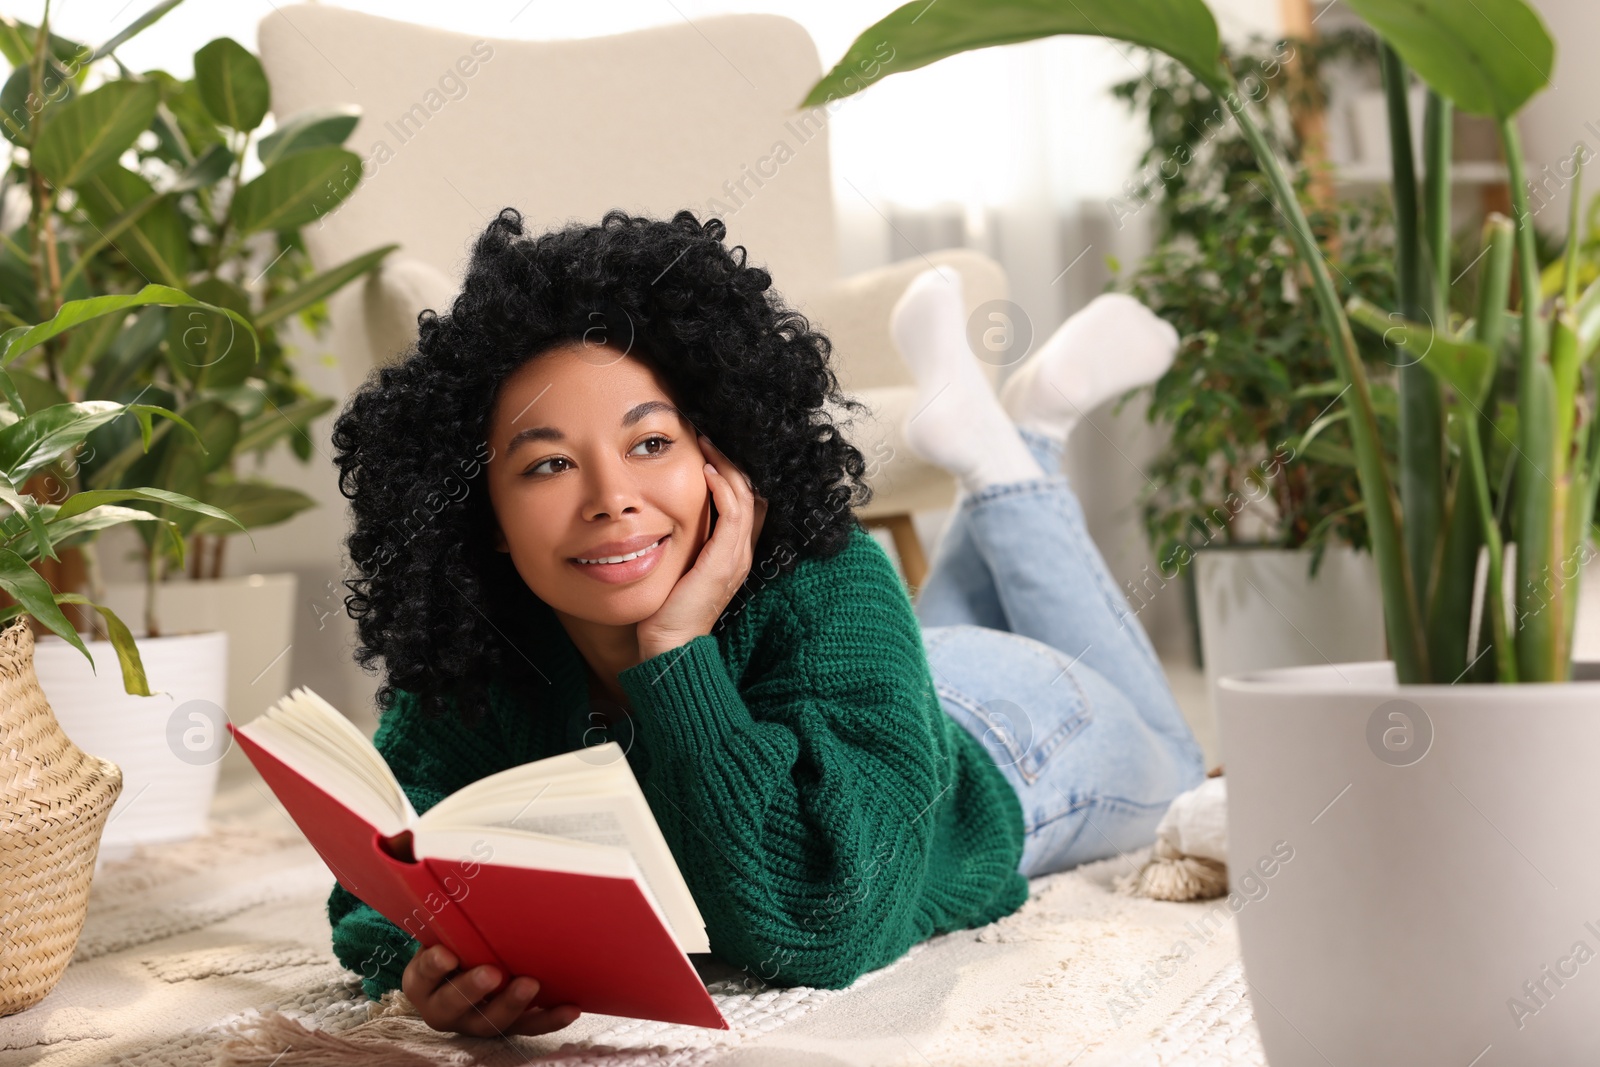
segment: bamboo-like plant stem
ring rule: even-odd
[[[1351,411],[1350,426],[1372,547],[1384,592],[1385,619],[1390,651],[1400,683],[1415,683],[1428,681],[1425,635],[1421,630],[1416,587],[1401,541],[1401,522],[1398,503],[1386,468],[1369,383],[1348,321],[1320,250],[1280,159],[1247,107],[1230,76],[1219,72],[1212,87],[1220,98],[1238,103],[1229,105],[1271,185],[1290,236],[1311,275],[1314,294],[1331,340],[1335,362],[1349,391],[1345,402]]]
[[[1514,504],[1517,578],[1515,594],[1519,675],[1524,681],[1560,681],[1569,673],[1569,662],[1557,662],[1564,644],[1561,634],[1563,584],[1556,570],[1560,524],[1555,520],[1562,502],[1555,456],[1556,388],[1539,314],[1540,288],[1533,228],[1518,132],[1512,117],[1499,122],[1507,165],[1518,244],[1519,277],[1522,294],[1522,326],[1518,373],[1518,446]]]

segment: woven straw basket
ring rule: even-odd
[[[89,892],[103,827],[122,788],[122,774],[117,764],[82,753],[61,729],[34,674],[34,634],[22,616],[0,629],[0,1017],[19,1012],[42,1000],[57,983],[74,952],[86,916]]]

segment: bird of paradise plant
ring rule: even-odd
[[[1392,148],[1398,307],[1387,311],[1357,298],[1342,304],[1284,163],[1224,57],[1215,17],[1201,0],[913,0],[864,31],[800,104],[809,107],[863,90],[879,79],[970,50],[1063,34],[1099,36],[1156,49],[1182,63],[1225,104],[1258,158],[1286,230],[1308,275],[1343,386],[1340,418],[1349,422],[1369,533],[1380,576],[1390,654],[1400,683],[1476,681],[1568,681],[1580,565],[1586,559],[1594,516],[1600,435],[1590,432],[1595,405],[1594,356],[1600,345],[1600,281],[1579,290],[1578,182],[1574,181],[1571,236],[1562,291],[1543,300],[1516,115],[1550,80],[1555,45],[1537,13],[1523,0],[1347,1],[1380,37]],[[1462,320],[1449,315],[1450,133],[1453,109],[1494,119],[1503,142],[1515,219],[1493,214],[1485,224],[1476,316]],[[1359,357],[1353,323],[1380,332],[1397,353],[1400,414],[1397,456],[1384,451],[1368,371]],[[1413,71],[1427,87],[1421,175],[1413,155],[1406,87]],[[1509,381],[1515,402],[1490,410],[1499,380]],[[894,59],[869,64],[888,44]]]

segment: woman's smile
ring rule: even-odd
[[[592,560],[575,556],[570,562],[582,573],[601,582],[618,584],[635,580],[651,572],[665,555],[665,547],[670,535],[663,535],[642,549],[615,556],[605,556]]]

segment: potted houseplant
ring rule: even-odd
[[[1594,914],[1600,857],[1580,844],[1591,835],[1591,753],[1600,748],[1600,666],[1572,664],[1572,635],[1581,566],[1590,548],[1600,436],[1590,431],[1595,402],[1592,358],[1600,343],[1600,287],[1578,288],[1575,268],[1554,300],[1543,300],[1516,113],[1549,82],[1555,47],[1538,14],[1521,0],[1348,1],[1378,35],[1390,111],[1398,307],[1340,300],[1319,244],[1249,93],[1223,61],[1215,18],[1201,0],[1075,0],[991,5],[972,0],[917,1],[868,28],[802,105],[861,90],[878,74],[912,69],[969,49],[1063,33],[1104,35],[1160,50],[1182,62],[1218,95],[1254,150],[1329,335],[1383,599],[1389,661],[1290,668],[1222,680],[1219,719],[1229,779],[1228,866],[1253,889],[1236,913],[1254,1014],[1273,1067],[1299,1064],[1461,1062],[1577,1063],[1592,1057],[1600,983],[1579,977],[1600,944],[1600,918]],[[1449,133],[1453,108],[1493,118],[1502,140],[1516,219],[1489,218],[1471,319],[1449,314]],[[1357,324],[1385,337],[1396,355],[1397,439],[1386,449],[1370,378],[1355,342]],[[1424,81],[1426,180],[1419,182],[1406,97],[1412,70]],[[862,65],[886,41],[897,58],[891,66]],[[1496,388],[1510,388],[1515,404],[1495,407]],[[1581,237],[1574,216],[1569,251],[1575,257]]]
[[[1366,538],[1360,491],[1346,427],[1333,415],[1341,387],[1315,303],[1295,282],[1295,258],[1248,143],[1223,116],[1220,101],[1182,64],[1155,54],[1139,76],[1112,87],[1144,120],[1149,139],[1132,186],[1115,202],[1118,213],[1147,209],[1155,215],[1154,251],[1117,284],[1174,326],[1182,340],[1174,363],[1152,388],[1146,418],[1165,429],[1142,492],[1145,528],[1157,560],[1128,593],[1136,606],[1177,581],[1192,595],[1197,651],[1211,692],[1221,675],[1254,668],[1383,656],[1381,593]],[[1298,164],[1317,154],[1296,120],[1325,96],[1319,73],[1333,59],[1376,60],[1376,38],[1349,29],[1317,40],[1258,41],[1228,59],[1236,78],[1254,78],[1274,105],[1267,116],[1288,158]],[[1312,230],[1339,238],[1330,254],[1339,295],[1392,304],[1394,283],[1387,205],[1372,196],[1336,200],[1331,182],[1311,180],[1322,170],[1300,165],[1292,173]],[[1380,338],[1358,334],[1362,358],[1380,375],[1389,357]],[[1373,387],[1380,414],[1393,415],[1393,387],[1380,380]]]
[[[72,655],[92,655],[61,605],[86,606],[103,618],[120,673],[104,676],[131,700],[172,709],[170,695],[151,691],[140,649],[125,624],[112,610],[74,592],[56,592],[32,565],[129,521],[156,526],[180,548],[183,543],[173,520],[126,505],[148,501],[229,523],[231,517],[221,509],[157,486],[73,492],[72,469],[90,432],[131,415],[145,441],[150,439],[154,415],[192,433],[195,429],[177,414],[161,406],[95,400],[29,409],[6,370],[0,369],[0,500],[6,512],[0,526],[0,686],[0,892],[0,1016],[21,1011],[49,994],[70,959],[81,929],[104,828],[126,784],[117,764],[79,749],[55,717],[34,672],[34,624],[51,633]],[[211,308],[176,290],[150,285],[138,294],[69,301],[41,325],[15,327],[0,335],[0,366],[74,328],[139,307],[157,305]],[[110,656],[92,665],[103,670]]]
[[[135,290],[149,280],[182,289],[227,315],[197,307],[146,306],[41,346],[13,371],[17,387],[33,406],[89,399],[156,403],[182,413],[199,434],[171,433],[164,423],[146,443],[124,419],[95,430],[74,473],[78,484],[96,490],[162,484],[229,512],[248,530],[284,522],[315,503],[304,491],[255,476],[244,466],[287,444],[303,462],[313,454],[309,426],[335,402],[312,392],[295,370],[287,327],[320,333],[326,297],[377,265],[394,246],[381,247],[319,274],[312,269],[299,232],[347,198],[361,177],[360,158],[342,146],[360,116],[354,108],[318,110],[287,118],[263,136],[271,93],[258,59],[234,41],[219,37],[194,54],[194,77],[180,80],[158,70],[134,75],[116,59],[116,48],[176,6],[168,0],[95,49],[41,28],[0,19],[0,48],[15,68],[0,93],[9,102],[0,129],[14,146],[5,194],[27,204],[26,218],[0,244],[0,302],[13,321],[37,317],[67,299]],[[57,586],[85,591],[141,626],[147,655],[194,681],[197,699],[222,684],[221,705],[243,715],[288,687],[294,574],[222,576],[229,528],[210,517],[147,500],[140,506],[178,525],[185,552],[140,526],[136,549],[143,581],[106,582],[93,544],[41,567]],[[150,780],[152,792],[106,833],[107,845],[188,836],[202,828],[216,778],[157,775],[169,754],[159,732],[133,728],[78,658],[45,644],[35,658],[40,677],[68,731],[116,759],[132,781]],[[77,616],[79,628],[106,636],[93,613]],[[247,323],[260,344],[245,345],[239,322]]]

